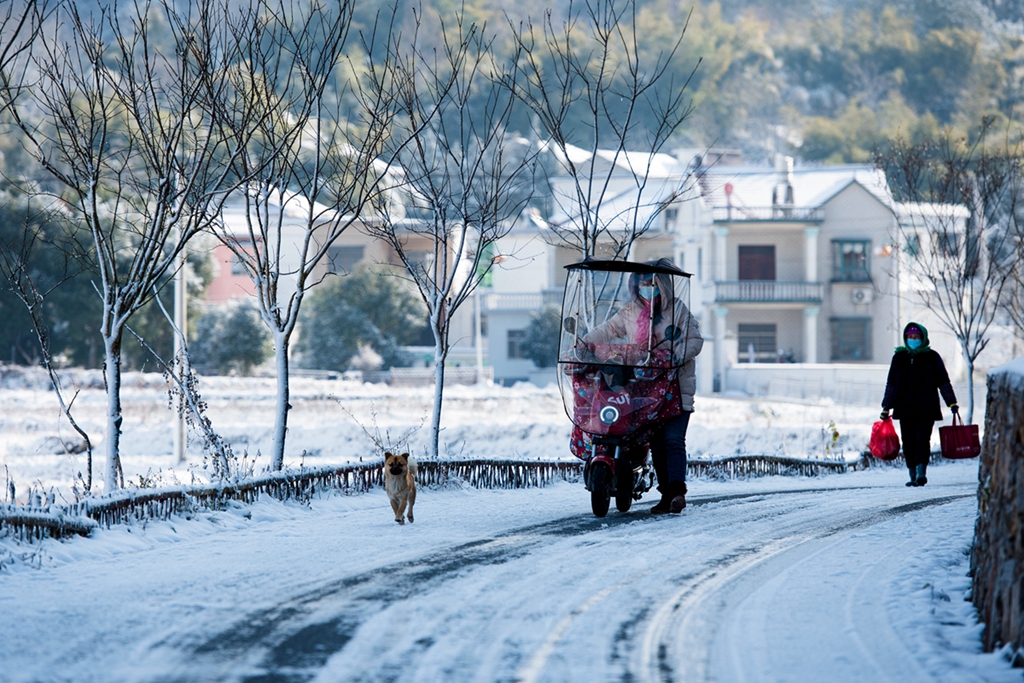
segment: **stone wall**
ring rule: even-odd
[[[972,559],[973,584],[972,597],[981,621],[986,624],[983,639],[987,652],[1009,644],[1020,656],[1024,655],[1024,356],[989,373],[988,379],[984,439],[980,461],[978,498],[979,508]]]

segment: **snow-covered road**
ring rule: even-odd
[[[270,501],[147,527],[102,531],[95,538],[44,544],[40,569],[16,568],[0,581],[0,681],[43,681],[1019,681],[1022,676],[997,655],[980,655],[979,627],[968,601],[967,557],[976,506],[976,463],[958,463],[932,468],[927,488],[905,488],[899,471],[885,470],[812,478],[768,478],[743,482],[691,482],[690,506],[679,517],[651,518],[645,499],[629,513],[593,519],[581,484],[522,491],[423,491],[414,525],[395,526],[382,493],[314,501],[309,508]]]

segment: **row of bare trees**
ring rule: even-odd
[[[630,144],[657,151],[690,113],[683,98],[686,84],[665,81],[666,54],[650,65],[641,63],[638,37],[626,28],[635,0],[592,0],[567,12],[562,26],[550,13],[539,26],[508,24],[501,35],[516,47],[512,59],[498,62],[491,47],[496,34],[457,12],[449,17],[425,16],[418,10],[381,12],[374,25],[355,31],[355,0],[292,2],[288,0],[157,0],[122,4],[28,1],[6,3],[0,33],[0,108],[6,131],[16,131],[43,174],[4,181],[64,222],[97,272],[95,289],[101,300],[107,409],[102,479],[108,492],[119,486],[121,424],[121,350],[134,313],[159,296],[190,240],[212,233],[236,254],[254,284],[260,312],[274,339],[278,386],[271,467],[283,466],[289,411],[289,349],[305,294],[320,281],[331,248],[346,230],[361,229],[389,244],[425,303],[435,346],[435,392],[431,455],[437,456],[449,322],[492,265],[489,254],[533,196],[536,162],[548,140],[577,187],[577,229],[559,233],[584,256],[595,255],[602,234],[619,244],[618,254],[651,225],[658,210],[641,212],[638,191],[632,225],[624,237],[597,219],[616,162],[603,171],[593,165],[598,147],[624,160]],[[25,244],[0,244],[2,271],[30,308],[46,298],[26,269]],[[633,112],[641,107],[656,107],[663,125],[653,132],[636,129]],[[223,211],[230,202],[242,204],[245,229],[227,228]],[[650,160],[632,169],[633,182],[641,191],[651,173]],[[590,169],[573,165],[573,145],[593,151]],[[534,124],[526,136],[513,132],[515,116]],[[421,35],[428,30],[442,37],[429,46]],[[32,318],[45,344],[45,319]],[[577,130],[578,112],[587,112],[589,123]],[[421,258],[424,239],[433,253]]]

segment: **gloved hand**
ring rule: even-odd
[[[957,403],[952,403],[949,407],[951,411],[954,415],[958,415],[959,410],[958,405]]]
[[[885,420],[889,419],[890,415],[890,411],[887,409],[883,409],[880,414],[880,418],[881,420]]]

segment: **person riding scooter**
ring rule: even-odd
[[[652,514],[680,513],[686,506],[686,456],[685,441],[690,415],[694,409],[694,396],[696,389],[695,359],[702,349],[703,341],[698,324],[684,303],[673,297],[671,277],[657,273],[633,273],[629,280],[630,301],[609,319],[584,336],[583,340],[589,345],[604,344],[620,338],[641,349],[669,351],[675,363],[680,365],[677,371],[679,410],[666,413],[669,417],[653,426],[649,441],[652,459],[662,498],[651,510]],[[675,268],[670,259],[663,258],[647,264],[667,268]]]

